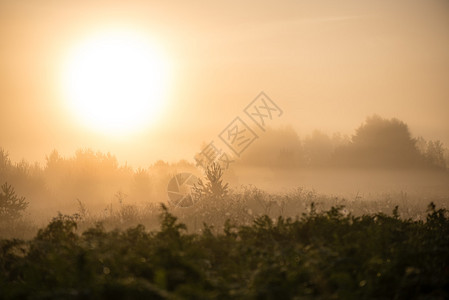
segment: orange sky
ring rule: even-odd
[[[220,3],[199,1],[106,1],[0,0],[0,146],[7,150],[13,159],[42,160],[53,148],[71,156],[76,149],[87,147],[116,154],[120,161],[129,161],[133,166],[147,165],[157,159],[192,159],[202,141],[211,141],[235,117],[242,114],[243,108],[263,89],[284,111],[283,117],[272,125],[290,124],[303,136],[315,128],[330,132],[338,131],[350,134],[366,117],[375,113],[387,118],[396,117],[407,123],[415,136],[421,135],[428,139],[440,139],[449,147],[449,2],[444,0],[340,1],[260,1],[224,1]],[[174,72],[166,108],[161,114],[162,121],[138,133],[121,138],[101,135],[81,126],[66,108],[58,83],[62,58],[76,42],[97,29],[120,26],[131,27],[156,40],[171,60]]]

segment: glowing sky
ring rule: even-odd
[[[41,160],[54,148],[70,156],[76,149],[88,147],[105,152],[109,151],[134,165],[146,165],[157,159],[191,159],[203,141],[211,141],[262,89],[285,111],[282,119],[274,125],[290,124],[303,136],[315,128],[330,132],[338,131],[350,134],[366,117],[375,113],[387,118],[396,117],[407,123],[415,136],[421,135],[428,139],[440,139],[449,147],[449,2],[445,0],[339,1],[326,0],[306,1],[213,1],[106,1],[0,0],[0,146],[9,151],[13,159]],[[161,121],[133,135],[116,138],[95,133],[81,126],[68,112],[59,91],[60,66],[67,52],[94,29],[123,26],[135,28],[158,42],[174,65],[174,78]]]

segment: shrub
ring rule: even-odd
[[[0,220],[10,221],[21,217],[21,213],[27,208],[28,204],[29,203],[25,201],[25,197],[18,197],[15,192],[15,190],[12,186],[5,182],[1,187],[0,194]]]
[[[194,195],[197,199],[206,198],[217,200],[222,198],[228,195],[229,190],[228,189],[228,183],[223,183],[223,171],[218,163],[215,162],[207,166],[205,173],[206,173],[206,180],[205,184],[200,178],[198,185],[194,184]]]

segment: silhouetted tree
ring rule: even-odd
[[[133,179],[131,189],[131,193],[132,197],[134,197],[138,199],[149,199],[151,195],[151,182],[150,177],[147,171],[141,168],[139,168],[134,172],[133,177]]]
[[[205,183],[200,179],[197,185],[196,183],[193,188],[194,192],[194,196],[197,198],[203,198],[203,197],[215,199],[220,199],[224,197],[228,194],[228,183],[224,184],[222,179],[223,175],[223,171],[218,163],[214,162],[207,167],[205,172],[206,174],[206,181]]]
[[[0,175],[8,171],[8,170],[11,166],[11,162],[8,154],[4,149],[0,148]]]
[[[352,138],[352,142],[346,147],[337,148],[334,158],[337,163],[349,166],[372,167],[405,167],[422,166],[424,161],[418,150],[415,139],[412,138],[407,125],[403,122],[397,119],[384,119],[378,116],[367,117],[366,122],[357,129],[355,134]]]
[[[313,166],[320,166],[328,164],[334,149],[333,144],[329,136],[321,131],[315,130],[311,135],[306,137],[303,141],[305,158],[308,165]]]
[[[284,127],[276,129],[267,128],[266,132],[262,135],[243,152],[241,159],[237,159],[237,163],[244,165],[271,167],[293,167],[303,164],[304,158],[302,145],[299,137],[295,130],[291,127]]]
[[[1,187],[0,194],[0,220],[9,221],[20,217],[23,210],[27,208],[28,204],[29,203],[25,201],[25,197],[19,197],[17,196],[13,187],[5,182]]]
[[[425,154],[426,161],[427,161],[429,165],[434,166],[438,168],[442,168],[442,169],[446,168],[445,154],[445,150],[441,141],[437,140],[438,141],[428,141],[427,146]]]

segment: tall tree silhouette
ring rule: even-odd
[[[25,201],[25,197],[19,197],[17,196],[13,187],[5,182],[0,188],[0,220],[4,220],[9,221],[17,218],[21,216],[22,211],[26,209],[29,203]]]
[[[384,119],[376,115],[366,119],[365,123],[358,128],[349,145],[345,147],[341,147],[336,150],[335,159],[338,163],[350,166],[371,167],[412,167],[422,165],[424,161],[418,150],[415,139],[412,138],[408,127],[404,122],[397,119]]]

